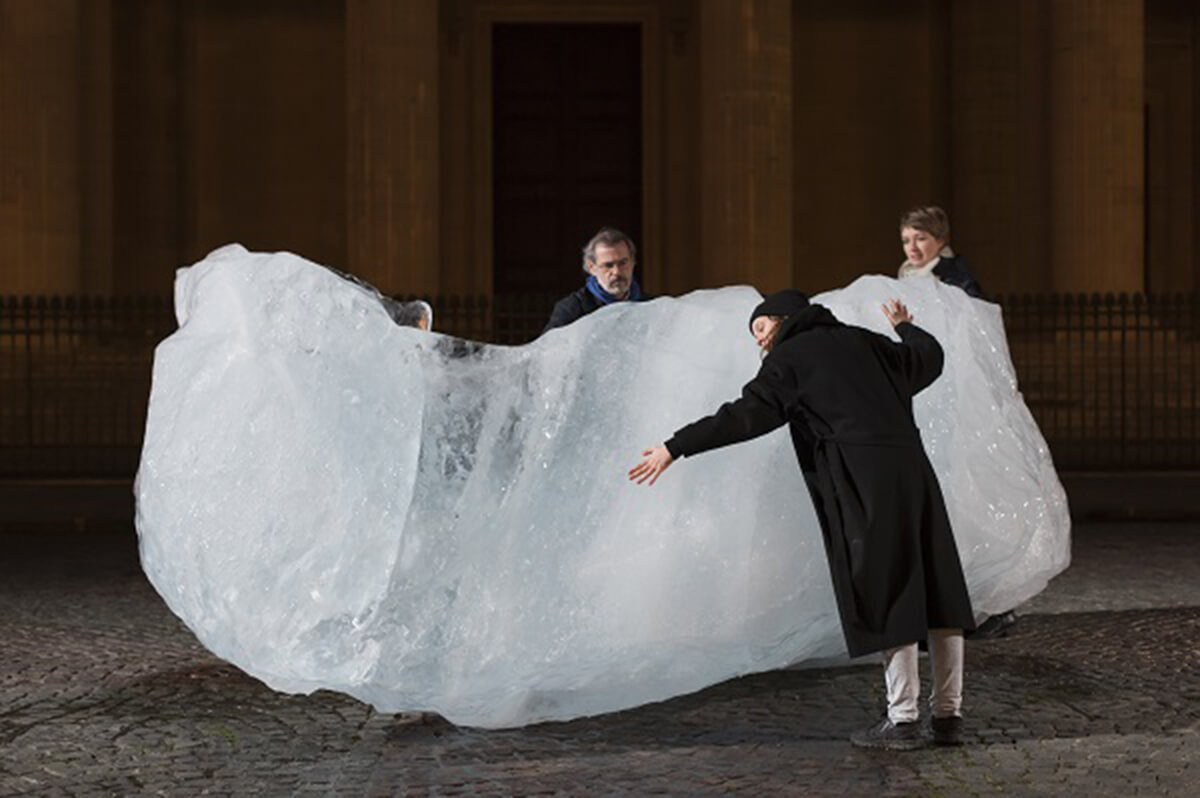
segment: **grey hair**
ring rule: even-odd
[[[582,271],[588,272],[588,262],[595,262],[595,250],[597,246],[602,244],[610,247],[614,247],[621,243],[625,243],[628,247],[631,259],[636,263],[636,246],[630,237],[616,228],[608,227],[603,227],[590,239],[583,249]]]

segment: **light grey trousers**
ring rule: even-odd
[[[964,650],[962,629],[930,629],[928,643],[931,661],[932,685],[930,697],[930,708],[935,717],[961,716]],[[917,643],[883,651],[888,707],[888,717],[893,723],[910,722],[918,720],[920,684]]]

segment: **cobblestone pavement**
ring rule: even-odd
[[[355,700],[325,691],[304,697],[277,694],[206,652],[165,607],[141,574],[130,536],[8,534],[0,542],[0,795],[590,795],[594,794],[920,796],[1033,795],[1196,795],[1200,771],[1200,524],[1094,524],[1076,528],[1073,566],[1027,606],[1008,638],[968,642],[967,746],[902,753],[863,752],[845,742],[851,732],[876,720],[883,704],[879,666],[779,671],[733,680],[689,696],[595,718],[502,731],[463,730],[424,713],[381,715]]]

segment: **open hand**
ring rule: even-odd
[[[653,485],[659,476],[670,466],[674,459],[665,445],[643,450],[642,455],[644,459],[628,472],[628,479],[639,484],[649,481],[649,485]]]
[[[906,306],[899,299],[893,299],[881,306],[885,315],[894,327],[901,323],[912,322],[912,316]]]

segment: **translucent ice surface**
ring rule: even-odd
[[[234,244],[179,272],[175,286],[179,329],[157,348],[142,460],[135,489],[143,569],[167,603],[209,649],[278,690],[302,693],[324,687],[352,694],[384,711],[428,710],[466,726],[508,726],[615,710],[695,690],[736,675],[845,654],[819,531],[786,431],[681,462],[649,490],[624,477],[645,447],[736,395],[759,363],[746,321],[758,292],[738,287],[608,307],[520,348],[481,345],[397,325],[373,292],[292,254],[253,254]],[[945,489],[976,607],[982,614],[1009,608],[1035,593],[1067,563],[1069,525],[1065,501],[1043,441],[1017,393],[998,309],[933,282],[867,277],[825,299],[841,319],[885,330],[879,302],[898,295],[948,348],[947,373],[917,403],[921,431]]]

